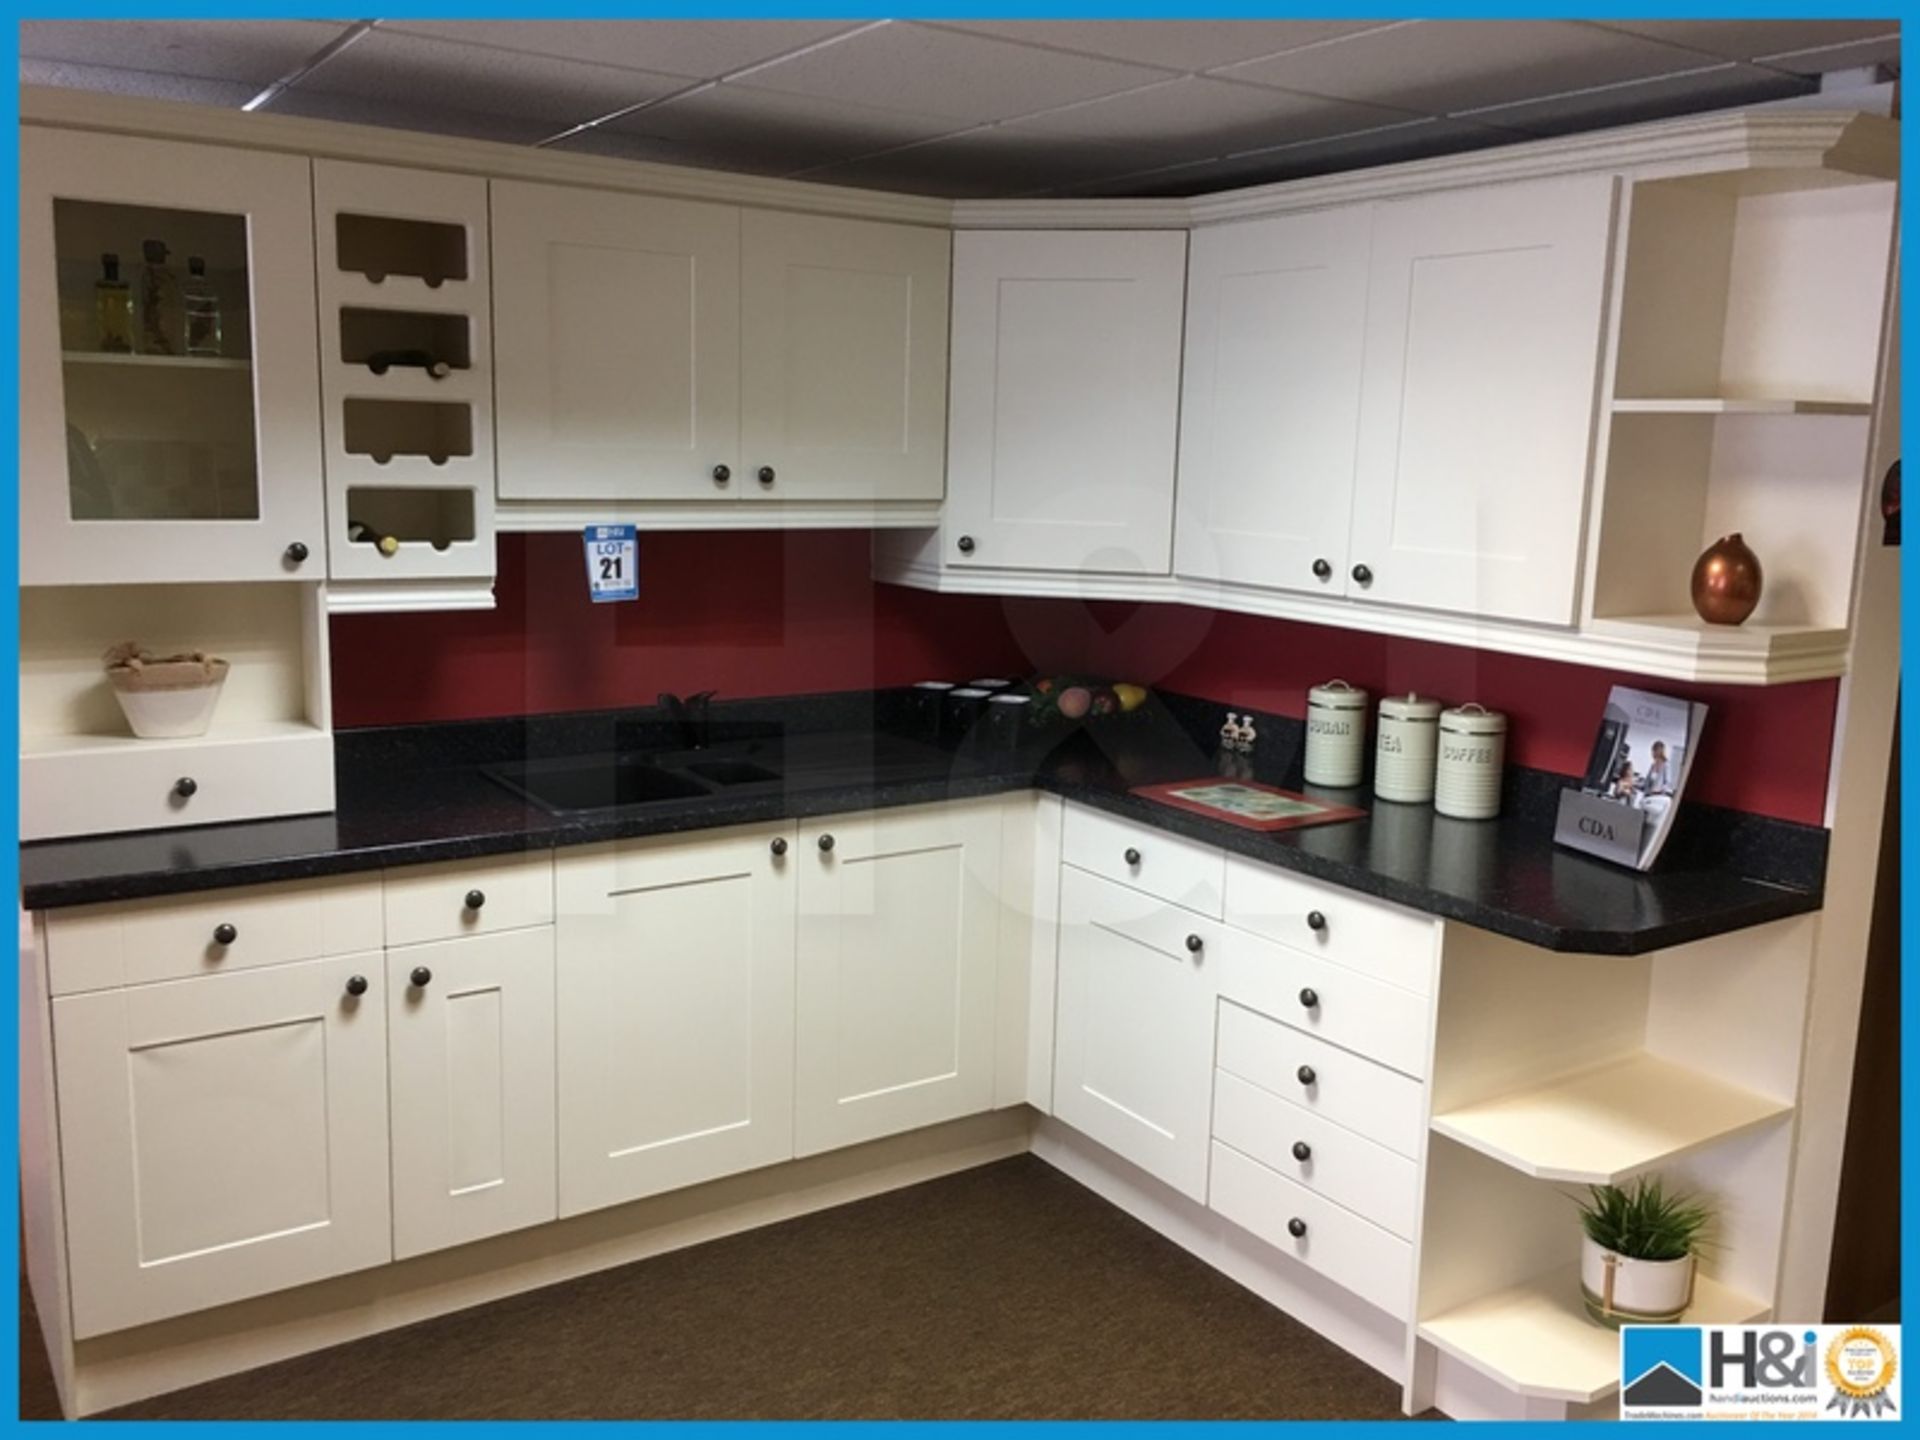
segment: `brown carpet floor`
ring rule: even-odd
[[[154,1399],[115,1413],[113,1418],[1398,1418],[1399,1387],[1038,1160],[1025,1156],[476,1308]],[[23,1316],[22,1417],[57,1413],[36,1327]]]

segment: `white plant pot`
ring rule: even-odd
[[[116,689],[115,693],[135,737],[159,739],[193,737],[207,733],[226,677],[223,672],[220,679],[211,684],[188,688],[133,691]]]
[[[1670,1323],[1680,1319],[1692,1297],[1695,1261],[1691,1255],[1677,1260],[1658,1261],[1634,1259],[1611,1252],[1585,1236],[1582,1241],[1581,1283],[1588,1312],[1600,1323],[1616,1326],[1623,1323]],[[1609,1269],[1612,1280],[1610,1302],[1608,1289]]]

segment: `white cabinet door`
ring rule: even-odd
[[[1062,875],[1055,1059],[1054,1105],[1056,1117],[1199,1202],[1206,1199],[1216,993],[1204,946],[1189,951],[1183,931],[1203,940],[1219,930],[1210,922],[1067,866]]]
[[[326,572],[311,176],[304,157],[26,127],[21,132],[20,488],[23,585],[127,581],[324,580]],[[148,272],[142,254],[151,241],[166,251],[163,267]],[[194,290],[197,319],[189,332],[185,299]],[[119,279],[105,278],[110,255]]]
[[[796,1153],[806,1155],[984,1111],[992,1104],[1001,808],[995,801],[807,821],[799,831],[800,907],[796,1058]]]
[[[748,497],[770,500],[938,500],[943,492],[950,242],[947,230],[771,212],[747,211],[744,218],[741,291],[741,473],[733,487]]]
[[[667,837],[561,852],[556,865],[559,996],[559,1193],[561,1215],[571,1215],[792,1158],[795,874],[790,822],[700,837]]]
[[[373,953],[58,998],[52,1004],[75,1334],[83,1339],[380,1264],[391,1259],[388,1160],[386,993],[381,954]]]
[[[1201,228],[1193,233],[1180,448],[1175,568],[1182,576],[1335,596],[1346,593],[1348,533],[1353,501],[1372,207],[1360,206]]]
[[[401,1259],[555,1219],[555,1089],[554,936],[549,927],[396,948],[387,952],[390,1043],[394,1259]]]
[[[1186,238],[1184,232],[976,232],[959,233],[955,238],[948,507],[943,538],[948,565],[1166,575],[1170,558]]]
[[[523,182],[491,182],[498,486],[503,499],[722,500],[744,489],[738,469],[740,211],[732,207]]]
[[[1585,176],[1435,195],[1383,204],[1375,212],[1349,591],[1356,598],[1522,621],[1569,625],[1575,619],[1616,185],[1612,176]]]

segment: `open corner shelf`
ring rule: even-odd
[[[1872,413],[1872,404],[1861,402],[1792,398],[1616,398],[1610,406],[1614,414],[1673,415],[1786,415],[1867,416]]]
[[[1418,1326],[1420,1338],[1522,1396],[1584,1404],[1602,1399],[1619,1389],[1619,1334],[1589,1319],[1581,1298],[1577,1264],[1546,1272],[1512,1287],[1470,1301]],[[1766,1318],[1771,1307],[1702,1275],[1696,1277],[1694,1301],[1683,1322],[1697,1325],[1746,1323]]]
[[[86,365],[131,368],[194,370],[225,372],[246,372],[252,369],[250,360],[237,358],[163,355],[99,351],[80,351],[69,350],[61,352],[63,363],[70,365]]]
[[[1769,684],[1837,676],[1845,672],[1849,635],[1845,627],[1748,623],[1739,626],[1711,625],[1689,611],[1593,617],[1583,623],[1583,633],[1635,649],[1661,673],[1685,673],[1698,681]]]
[[[1454,1109],[1433,1118],[1432,1130],[1528,1175],[1545,1180],[1607,1185],[1790,1113],[1793,1106],[1641,1051],[1546,1083]]]

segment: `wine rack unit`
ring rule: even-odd
[[[484,179],[324,160],[314,164],[323,361],[330,575],[336,583],[393,582],[391,608],[405,608],[410,585],[426,600],[428,582],[489,581],[494,573],[494,477],[487,193]]]

